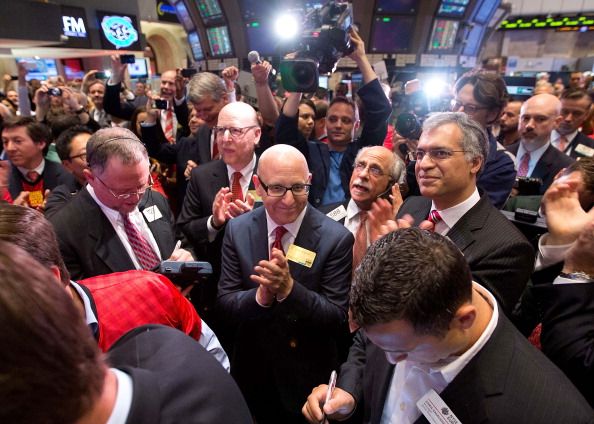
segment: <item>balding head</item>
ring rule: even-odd
[[[519,130],[523,147],[530,152],[535,150],[545,145],[550,139],[551,132],[556,129],[562,119],[560,114],[561,108],[561,102],[556,96],[549,94],[538,94],[525,101],[521,108]]]
[[[253,107],[246,103],[242,102],[234,102],[225,105],[219,112],[219,117],[217,122],[217,126],[224,126],[219,123],[222,121],[227,121],[231,119],[238,123],[237,127],[242,127],[254,125],[258,125],[257,113]]]
[[[254,156],[254,152],[261,135],[261,130],[258,124],[256,112],[250,105],[240,102],[228,104],[222,108],[218,116],[217,125],[214,129],[215,139],[222,157],[223,161],[237,171],[240,171],[250,163]]]

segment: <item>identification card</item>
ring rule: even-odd
[[[44,201],[44,197],[42,191],[38,190],[36,191],[31,191],[29,194],[28,201],[29,199],[29,205],[32,207],[37,207],[42,205]]]
[[[254,198],[255,202],[262,202],[262,200],[261,196],[258,195],[257,190],[248,190],[248,194],[249,194]]]
[[[461,424],[461,422],[455,415],[438,394],[431,388],[416,404],[417,406],[422,413],[429,422],[431,424]]]
[[[576,152],[588,157],[590,157],[594,156],[594,149],[590,147],[583,144],[578,144],[575,149]]]
[[[328,217],[336,221],[340,221],[341,219],[346,218],[347,214],[346,208],[342,205],[340,205],[340,206],[336,208],[328,213],[327,214]]]
[[[160,211],[157,206],[153,205],[143,210],[143,213],[148,222],[152,222],[162,217],[162,215]]]
[[[286,257],[287,259],[304,266],[310,268],[313,264],[316,254],[316,253],[300,247],[293,244],[291,244],[287,252]]]

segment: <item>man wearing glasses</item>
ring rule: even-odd
[[[533,269],[533,249],[525,238],[491,203],[486,194],[480,195],[477,188],[477,178],[484,167],[489,147],[485,131],[475,120],[462,113],[445,112],[431,115],[424,123],[416,154],[415,172],[422,196],[412,196],[406,199],[398,214],[399,219],[410,214],[415,223],[426,229],[429,224],[437,232],[450,238],[464,254],[469,264],[474,280],[485,286],[492,292],[506,314],[510,312],[520,296]]]
[[[311,177],[305,157],[295,148],[281,144],[268,148],[260,158],[257,174],[253,179],[264,206],[229,221],[223,243],[221,276],[218,289],[218,304],[225,318],[235,331],[231,369],[258,423],[301,423],[301,404],[313,385],[326,380],[346,352],[340,352],[339,339],[346,333],[348,297],[351,273],[353,236],[345,227],[325,216],[308,203]]]
[[[83,171],[88,184],[78,195],[50,219],[56,231],[64,261],[73,279],[80,279],[109,273],[134,269],[153,270],[163,259],[178,260],[192,260],[191,254],[183,249],[175,248],[176,244],[172,213],[165,198],[158,193],[150,190],[152,183],[150,176],[148,155],[144,146],[131,131],[121,128],[108,128],[96,132],[88,141],[86,151],[88,168]]]

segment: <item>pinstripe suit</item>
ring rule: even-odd
[[[519,298],[532,272],[534,264],[534,252],[529,242],[512,223],[507,220],[497,209],[492,206],[487,196],[483,195],[479,201],[451,228],[447,235],[463,253],[470,267],[474,280],[487,287],[493,294],[508,316]],[[398,219],[406,214],[412,215],[416,224],[427,218],[431,207],[431,199],[420,196],[413,196],[406,199],[398,214]]]

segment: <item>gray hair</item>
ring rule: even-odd
[[[388,170],[388,174],[393,181],[399,183],[404,182],[405,176],[405,165],[398,155],[386,148],[391,154],[391,165]],[[357,154],[355,159],[355,163],[357,163],[364,152],[372,148],[379,147],[377,146],[367,146],[360,149]]]
[[[88,165],[93,171],[101,174],[104,170],[109,159],[113,157],[117,157],[125,164],[135,164],[145,159],[148,161],[148,154],[144,145],[133,132],[127,129],[118,127],[100,129],[90,137],[87,143],[86,150]]]
[[[430,114],[423,124],[423,131],[427,132],[448,124],[456,124],[462,133],[462,141],[461,139],[462,148],[465,152],[465,157],[468,163],[479,157],[482,161],[479,173],[483,171],[489,152],[489,143],[487,134],[481,125],[471,118],[464,112],[441,112]]]
[[[221,78],[214,74],[209,72],[202,72],[195,75],[190,81],[188,87],[188,100],[193,103],[199,103],[203,101],[206,96],[211,96],[213,101],[217,102],[226,97],[227,93],[225,85]]]

